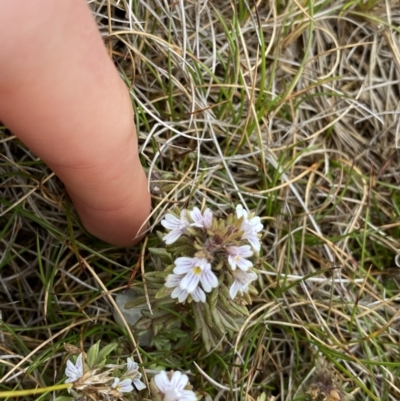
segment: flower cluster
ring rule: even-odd
[[[80,391],[90,396],[90,398],[99,396],[109,400],[114,399],[116,400],[125,399],[123,394],[130,393],[136,388],[137,391],[143,390],[147,387],[141,380],[141,375],[138,371],[138,364],[128,357],[126,365],[105,365],[106,370],[102,372],[98,371],[102,369],[89,369],[85,364],[83,358],[84,353],[80,353],[75,362],[75,363],[68,359],[65,373],[67,377],[65,383],[72,383],[72,389]],[[189,382],[188,376],[178,371],[173,371],[167,372],[163,370],[154,376],[150,384],[150,387],[156,401],[197,401],[196,395],[191,389]],[[113,377],[112,372],[123,368],[123,372],[121,376]]]
[[[76,360],[75,364],[70,360],[67,361],[67,365],[65,373],[67,377],[64,383],[72,383],[72,389],[80,391],[86,394],[99,394],[116,399],[120,399],[123,393],[129,393],[133,391],[134,387],[139,391],[145,389],[146,385],[141,380],[141,375],[138,364],[131,358],[127,358],[127,363],[123,365],[106,365],[106,370],[99,372],[100,369],[86,367],[83,360],[83,353],[80,353]],[[125,369],[121,376],[115,377],[112,375],[114,371],[119,370]]]
[[[172,273],[166,277],[165,286],[172,291],[170,296],[182,303],[189,298],[196,302],[206,302],[206,295],[219,285],[220,270],[226,272],[230,278],[229,296],[234,299],[240,294],[248,292],[250,283],[256,280],[257,276],[253,269],[252,257],[260,251],[261,247],[259,233],[263,228],[260,217],[251,215],[241,205],[237,205],[236,210],[236,215],[231,215],[226,219],[216,218],[210,209],[206,208],[203,213],[196,207],[189,211],[185,209],[176,215],[171,213],[166,214],[161,223],[169,232],[162,238],[169,247],[189,249],[186,253],[175,259]]]

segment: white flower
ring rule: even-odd
[[[253,272],[247,272],[240,270],[236,270],[232,272],[232,273],[234,277],[234,281],[230,288],[229,293],[232,299],[235,299],[236,296],[239,291],[243,293],[248,291],[248,287],[251,282],[257,279],[257,275]]]
[[[186,226],[187,228],[190,224],[187,218],[186,210],[182,210],[180,216],[180,220],[172,214],[167,213],[161,223],[164,227],[171,231],[162,238],[167,244],[171,244],[178,240],[180,236],[184,233]]]
[[[196,401],[196,396],[194,392],[190,390],[185,390],[189,380],[187,376],[177,371],[175,371],[170,379],[165,371],[161,371],[161,372],[154,376],[154,382],[158,389],[163,394],[162,401]]]
[[[171,296],[173,299],[178,298],[178,301],[182,303],[186,300],[189,295],[191,295],[191,296],[195,302],[200,302],[205,303],[206,301],[206,296],[204,291],[199,287],[198,287],[191,293],[190,293],[186,290],[179,288],[181,287],[176,287],[172,293],[171,292]]]
[[[243,271],[247,271],[253,265],[252,262],[244,258],[252,257],[253,253],[249,245],[244,245],[242,246],[233,246],[227,247],[228,255],[228,261],[233,271],[237,267]]]
[[[212,225],[213,218],[213,214],[211,210],[209,208],[205,209],[204,213],[202,214],[200,210],[196,207],[192,208],[194,209],[190,213],[190,215],[193,221],[192,226],[209,229]]]
[[[173,271],[176,275],[183,275],[183,276],[178,286],[183,290],[185,290],[189,293],[193,293],[201,282],[202,287],[205,292],[211,292],[212,288],[218,287],[218,279],[211,269],[211,264],[206,259],[194,257],[193,258],[187,257],[180,257],[175,260],[175,267]]]
[[[138,365],[132,358],[128,357],[127,360],[127,370],[125,374],[125,376],[133,375],[137,374],[139,367]]]
[[[116,389],[117,390],[122,393],[125,393],[133,391],[132,380],[127,378],[121,381],[118,377],[116,378],[115,378],[113,383],[111,387]]]
[[[241,229],[243,232],[242,239],[247,239],[251,245],[256,251],[260,251],[261,245],[257,233],[261,231],[263,228],[260,217],[256,216],[252,217],[249,221],[248,216],[248,211],[244,210],[243,206],[239,204],[236,208],[237,217],[239,218],[244,217],[241,225]]]
[[[68,378],[65,382],[65,383],[69,383],[77,381],[77,380],[83,376],[83,362],[82,358],[84,354],[80,353],[76,361],[75,365],[69,360],[67,361],[67,365],[65,373]]]
[[[185,301],[189,295],[188,291],[180,287],[180,284],[184,276],[184,275],[171,274],[167,276],[165,284],[167,288],[175,288],[171,294],[172,299],[178,298],[178,301],[181,303]],[[204,291],[199,287],[198,287],[190,294],[195,302],[206,302],[206,297]]]
[[[142,376],[138,371],[139,367],[137,363],[133,361],[133,359],[129,357],[127,359],[127,370],[124,376],[130,378],[138,391],[142,390],[146,388],[146,385],[140,380]]]

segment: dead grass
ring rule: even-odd
[[[260,265],[259,294],[239,335],[220,350],[200,357],[188,349],[185,355],[145,349],[139,351],[146,367],[157,362],[171,368],[191,369],[196,387],[216,400],[264,398],[268,400],[343,400],[345,393],[352,393],[356,400],[399,400],[399,272],[400,160],[399,155],[400,7],[396,1],[260,1],[256,2],[131,0],[90,3],[111,54],[131,90],[139,135],[142,163],[148,168],[154,200],[153,229],[171,205],[207,205],[225,215],[240,201],[263,217],[265,228]],[[83,257],[95,270],[107,289],[117,292],[126,286],[139,258],[140,246],[132,250],[114,249],[87,235],[81,228],[58,180],[4,128],[0,136],[1,222],[0,298],[2,307],[1,355],[2,388],[45,386],[63,378],[62,346],[65,341],[80,346],[102,339],[106,342],[125,336],[113,318],[109,301],[93,276],[76,261]],[[331,363],[332,378],[321,384],[325,369],[318,360]],[[125,352],[133,350],[126,335]]]

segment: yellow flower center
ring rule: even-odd
[[[195,266],[193,270],[193,273],[196,275],[201,275],[202,271],[200,267],[199,266]]]

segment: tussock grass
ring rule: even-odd
[[[87,349],[91,343],[120,340],[125,354],[135,351],[145,366],[160,366],[191,371],[191,381],[201,393],[214,399],[321,400],[338,401],[350,392],[356,400],[396,400],[400,398],[399,381],[399,230],[400,208],[399,159],[400,7],[396,1],[199,1],[114,1],[90,2],[112,57],[131,91],[143,163],[148,169],[154,205],[150,228],[154,231],[168,207],[206,204],[222,215],[229,213],[239,201],[262,216],[265,227],[259,265],[258,296],[254,298],[249,317],[233,342],[223,341],[222,348],[206,355],[195,338],[180,353],[134,346],[127,328],[115,322],[110,298],[130,286],[141,286],[140,268],[151,269],[144,242],[131,250],[113,248],[85,234],[57,178],[4,127],[0,133],[1,213],[1,256],[0,267],[1,325],[0,390],[41,387],[62,381],[64,373],[64,342]],[[30,399],[49,399],[46,395]]]

